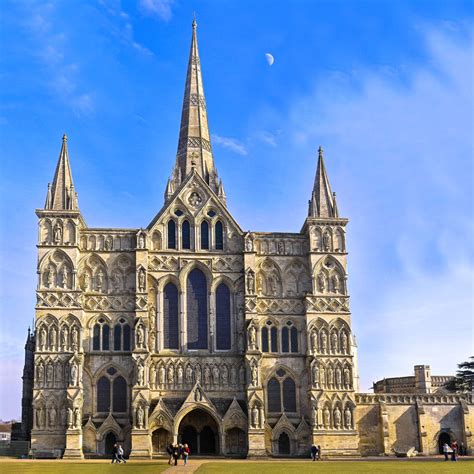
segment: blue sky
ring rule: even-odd
[[[470,1],[186,1],[158,0],[85,2],[75,0],[51,2],[29,1],[1,2],[0,101],[1,204],[0,211],[0,418],[19,416],[23,346],[27,328],[35,313],[37,219],[33,209],[43,207],[48,183],[52,180],[63,133],[67,133],[74,180],[82,212],[89,226],[145,227],[161,207],[166,180],[174,163],[193,11],[197,13],[200,54],[215,158],[226,188],[229,208],[242,228],[263,231],[299,231],[305,218],[315,170],[317,146],[323,145],[331,186],[337,192],[340,213],[348,218],[349,280],[354,331],[359,345],[359,368],[363,392],[378,378],[410,374],[415,363],[431,364],[433,373],[449,374],[472,353],[474,249],[473,202],[473,7]],[[271,68],[264,59],[269,51],[276,61]]]

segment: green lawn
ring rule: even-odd
[[[128,474],[136,473],[145,474],[158,474],[166,469],[170,466],[165,463],[149,463],[137,461],[126,462],[128,464],[114,465],[110,463],[98,462],[85,462],[37,461],[28,461],[22,462],[0,462],[0,474],[96,474],[110,474],[124,471]]]
[[[402,473],[407,474],[430,473],[474,473],[474,461],[461,461],[457,462],[406,460],[398,461],[357,461],[353,462],[347,461],[341,462],[333,461],[311,462],[250,462],[243,463],[219,462],[204,464],[197,470],[197,474],[212,474],[223,473],[227,474],[240,473],[258,474],[297,473],[324,473],[357,473],[361,474],[370,473]]]

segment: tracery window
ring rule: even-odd
[[[286,325],[282,328],[282,352],[285,353],[290,353],[288,352],[297,353],[298,351],[298,333],[296,328],[291,321],[287,321]]]
[[[168,237],[167,242],[167,248],[170,249],[176,249],[176,226],[175,221],[171,219],[172,220],[168,221],[167,230]]]
[[[120,318],[120,320],[115,324],[114,329],[114,351],[130,351],[130,326],[126,322],[125,318]]]
[[[231,348],[231,316],[230,289],[223,283],[216,288],[216,350],[226,350]]]
[[[262,352],[270,352],[277,353],[279,345],[278,336],[278,328],[274,325],[272,321],[268,320],[265,325],[262,329],[261,333],[262,343]]]
[[[269,381],[267,385],[267,395],[268,413],[294,413],[297,411],[296,394],[296,385],[290,374],[283,368],[279,368],[274,375]]]
[[[223,250],[223,225],[221,221],[217,221],[215,225],[215,246],[216,250]]]
[[[201,224],[200,228],[201,240],[201,249],[209,250],[209,225],[207,221],[203,221]]]
[[[208,322],[207,283],[206,278],[203,272],[196,268],[189,273],[187,280],[187,345],[188,349],[208,349]]]
[[[182,224],[181,231],[182,229],[182,249],[190,249],[191,247],[191,239],[190,224],[186,219]]]
[[[179,349],[179,330],[178,297],[178,288],[172,283],[168,283],[165,287],[163,292],[164,298],[164,312],[163,326],[164,349]]]
[[[101,317],[93,327],[93,351],[110,351],[110,328],[105,318]]]
[[[125,380],[114,367],[109,367],[104,375],[99,380],[97,383],[97,412],[107,412],[123,413],[127,412],[127,384]]]

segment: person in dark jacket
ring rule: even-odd
[[[316,461],[318,452],[318,449],[316,445],[314,443],[311,447],[311,455],[312,461]]]
[[[168,462],[169,466],[170,465],[172,464],[173,454],[173,444],[172,446],[171,442],[167,448],[167,452],[169,457]]]
[[[173,453],[174,465],[176,466],[178,465],[178,461],[180,453],[180,449],[178,445],[176,444],[173,448]]]
[[[118,447],[116,442],[113,446],[112,451],[112,463],[116,462],[119,463],[120,463],[119,459],[118,458]]]

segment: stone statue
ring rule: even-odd
[[[237,384],[237,373],[236,369],[234,365],[232,365],[230,375],[231,384],[234,388]]]
[[[71,339],[72,347],[73,351],[77,351],[79,347],[79,331],[77,327],[75,325],[72,329],[71,334]]]
[[[156,384],[156,374],[157,374],[155,365],[153,365],[150,367],[149,374],[149,379],[151,387],[154,388]]]
[[[39,332],[39,342],[40,350],[45,350],[47,334],[45,328],[43,327],[42,326]]]
[[[316,330],[312,330],[310,338],[311,342],[311,349],[313,353],[316,353],[317,351],[317,334]]]
[[[333,293],[339,293],[340,291],[340,279],[338,274],[336,272],[332,277],[332,285]]]
[[[74,387],[78,385],[79,372],[78,367],[76,362],[73,362],[71,366],[70,373],[70,377],[71,385],[74,386]]]
[[[347,406],[344,412],[345,426],[348,429],[352,429],[352,413],[349,407]]]
[[[325,277],[324,273],[320,272],[318,275],[317,279],[317,283],[318,289],[320,293],[324,293],[325,291],[326,284]]]
[[[79,429],[81,428],[81,413],[79,408],[75,408],[74,411],[74,428]]]
[[[210,370],[208,366],[207,365],[204,369],[204,384],[206,385],[210,385],[210,381],[211,375]]]
[[[278,254],[284,254],[284,243],[281,241],[279,241],[277,247]]]
[[[69,406],[67,409],[67,426],[70,430],[72,428],[73,424],[73,411]]]
[[[256,366],[254,364],[251,369],[251,383],[254,387],[258,385],[258,370]]]
[[[327,331],[322,331],[321,334],[321,353],[327,353],[328,338],[326,332]]]
[[[186,384],[192,384],[193,380],[193,371],[191,366],[187,364],[185,376]]]
[[[112,236],[108,235],[105,241],[105,250],[112,250],[113,241]]]
[[[335,384],[337,388],[341,388],[342,386],[342,375],[340,367],[338,365],[335,370]]]
[[[252,409],[252,425],[254,428],[258,428],[260,424],[259,423],[259,412],[258,408],[256,404],[255,403]]]
[[[62,350],[64,351],[68,349],[68,330],[67,326],[63,326],[60,333],[60,345]]]
[[[54,267],[50,266],[47,271],[46,275],[47,283],[48,288],[52,288],[55,286],[54,283]]]
[[[49,410],[49,426],[51,427],[55,427],[57,422],[56,420],[57,416],[57,412],[54,406],[55,405],[52,405]]]
[[[139,271],[138,278],[138,283],[139,291],[144,292],[146,287],[146,276],[145,271],[142,267]]]
[[[343,372],[344,380],[344,387],[346,388],[350,388],[351,386],[351,376],[349,368],[345,367]]]
[[[50,364],[47,365],[46,370],[46,381],[49,387],[50,386],[51,386],[53,382],[53,378],[54,376],[53,371],[53,367],[50,362]]]
[[[334,371],[332,367],[329,367],[327,371],[327,379],[329,387],[332,388],[334,384]]]
[[[325,373],[325,369],[326,368],[322,367],[320,369],[320,387],[323,388],[326,386]]]
[[[63,289],[67,289],[68,287],[69,275],[69,271],[66,265],[64,265],[62,271],[62,285]]]
[[[52,326],[50,330],[50,346],[52,350],[54,350],[56,349],[57,341],[57,331],[55,326]]]
[[[202,394],[200,389],[198,388],[197,387],[194,394],[194,398],[196,402],[198,402],[202,401]]]
[[[174,383],[174,369],[172,365],[171,364],[168,368],[168,383],[169,385],[173,385]]]
[[[245,248],[246,252],[252,252],[253,250],[253,240],[251,236],[252,235],[248,235],[245,239]]]
[[[250,325],[248,332],[248,341],[249,349],[253,350],[256,349],[256,330],[254,326],[252,325]]]
[[[317,363],[314,363],[312,367],[312,381],[313,387],[317,388],[319,384],[319,371]]]
[[[336,332],[334,330],[331,334],[331,349],[332,353],[337,353],[338,349],[338,337]]]
[[[58,223],[57,223],[54,229],[54,243],[56,244],[60,244],[62,241],[62,228],[60,224]]]
[[[144,411],[141,405],[138,405],[137,409],[136,410],[137,425],[138,429],[143,429],[144,427]]]
[[[137,326],[136,333],[136,346],[138,349],[142,349],[144,344],[144,331],[142,323]]]
[[[177,381],[178,385],[182,385],[183,383],[183,369],[181,365],[179,365],[177,369]]]
[[[219,386],[220,379],[219,368],[215,365],[214,364],[212,371],[213,384],[216,386]]]
[[[140,363],[138,363],[137,368],[137,384],[140,386],[144,386],[145,384],[145,371],[144,366]]]
[[[88,272],[86,271],[83,276],[83,289],[84,291],[88,291],[90,288],[90,276]]]
[[[336,406],[336,408],[334,410],[334,415],[333,413],[334,419],[334,424],[335,428],[340,429],[341,427],[342,415],[340,410],[338,406]]]
[[[112,276],[112,284],[115,291],[118,292],[121,288],[122,290],[122,276],[119,270],[115,270]]]
[[[347,353],[348,343],[348,339],[347,335],[345,331],[342,331],[341,336],[341,353],[345,354]]]
[[[247,273],[247,293],[252,294],[256,293],[255,292],[255,279],[254,272],[251,270],[250,269]]]
[[[330,424],[330,412],[328,407],[327,406],[324,408],[323,415],[323,423],[325,429],[329,428]]]
[[[35,410],[36,425],[38,429],[39,429],[43,428],[42,417],[43,417],[42,414],[43,411],[41,407],[37,407]]]
[[[330,234],[328,230],[326,230],[323,235],[323,246],[325,251],[326,251],[330,250],[331,242],[331,238]]]
[[[44,368],[42,364],[41,364],[37,366],[37,381],[42,385],[44,382]]]
[[[165,383],[165,369],[163,365],[161,365],[159,369],[158,375],[159,383],[160,387],[163,387]]]
[[[223,386],[227,386],[228,384],[228,370],[226,366],[224,365],[222,369],[222,384]]]
[[[140,233],[138,240],[138,248],[140,249],[144,249],[145,247],[145,238],[143,233]]]
[[[99,292],[102,291],[103,286],[104,282],[104,273],[101,268],[99,270],[96,276],[96,288]]]

